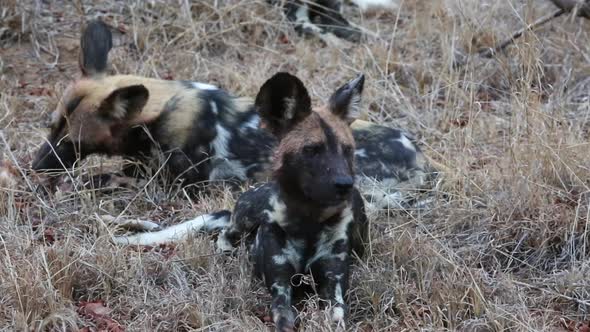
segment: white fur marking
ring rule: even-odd
[[[213,113],[216,115],[218,114],[218,109],[217,105],[215,101],[211,101],[209,102]]]
[[[330,231],[323,232],[320,236],[315,254],[309,259],[307,263],[305,268],[305,272],[309,271],[309,269],[313,263],[322,258],[332,254],[333,245],[339,240],[347,238],[347,232],[349,225],[353,220],[353,213],[350,205],[342,211],[341,221],[332,227]]]
[[[279,285],[277,282],[276,282],[271,285],[271,290],[276,290],[276,291],[279,296],[283,296],[290,297],[290,289]]]
[[[334,307],[333,310],[332,320],[335,322],[339,322],[343,321],[344,317],[344,309],[341,307]]]
[[[335,286],[335,291],[334,300],[339,304],[344,304],[344,302],[342,290],[341,284],[338,282]]]
[[[118,97],[117,97],[113,104],[113,109],[111,115],[111,116],[117,119],[124,119],[127,113],[127,101],[123,100]]]
[[[217,219],[214,215],[208,214],[199,216],[193,219],[167,228],[157,232],[143,233],[130,236],[113,237],[113,241],[118,244],[129,245],[156,245],[186,240],[191,234],[201,230],[207,229],[211,226],[218,229],[220,225],[226,226],[229,222],[227,217]]]
[[[247,129],[251,129],[258,130],[260,123],[260,119],[258,115],[253,115],[245,122],[241,124],[240,128],[242,132],[246,130]]]
[[[279,265],[283,265],[287,263],[287,257],[284,255],[273,255],[272,258],[274,264]]]
[[[228,144],[231,138],[231,134],[229,131],[219,124],[217,124],[216,127],[217,134],[211,145],[214,150],[215,158],[225,158],[229,157]]]
[[[402,134],[400,138],[398,139],[397,140],[402,143],[403,146],[409,150],[416,152],[416,148],[415,147],[412,143],[406,136]]]
[[[355,152],[355,156],[357,157],[366,158],[367,156],[366,151],[363,147],[363,149],[356,149]]]
[[[294,98],[285,98],[284,101],[285,113],[284,111],[285,117],[286,119],[290,120],[294,117],[295,113],[296,102]]]
[[[241,180],[246,180],[246,171],[243,166],[238,160],[230,159],[232,156],[228,148],[231,137],[231,133],[218,123],[216,127],[217,134],[211,145],[214,151],[214,155],[212,159],[213,168],[210,173],[209,180],[223,180],[231,178],[237,178]]]
[[[196,82],[192,82],[193,86],[198,89],[205,90],[218,90],[219,88],[213,85],[211,85],[206,83]]]
[[[301,255],[302,249],[304,245],[303,241],[288,240],[286,247],[282,249],[282,256],[284,256],[288,262],[292,265],[296,272],[300,273],[301,263]]]
[[[397,1],[391,0],[350,0],[355,4],[364,12],[368,10],[377,8],[392,9],[396,8],[398,6]]]
[[[355,91],[351,99],[348,111],[347,118],[350,119],[356,119],[360,117],[361,113],[361,106],[360,108],[361,102],[361,95]]]
[[[309,18],[309,9],[307,4],[303,4],[301,5],[300,5],[295,14],[296,18],[296,22],[297,24],[301,24],[302,28],[310,30],[312,32],[317,33],[321,33],[321,29],[311,22]]]
[[[272,210],[265,210],[264,212],[268,217],[270,223],[276,223],[281,226],[284,226],[286,222],[285,218],[286,214],[286,210],[287,208],[284,202],[280,201],[276,195],[272,195],[269,202],[271,206]]]

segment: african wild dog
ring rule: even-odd
[[[261,278],[272,295],[272,315],[278,331],[293,330],[296,316],[292,308],[292,279],[303,273],[311,273],[317,285],[318,293],[322,299],[330,301],[333,306],[332,318],[342,324],[346,306],[343,298],[347,292],[352,250],[361,257],[368,228],[362,197],[354,186],[354,157],[355,142],[349,125],[359,113],[356,103],[363,89],[364,79],[362,75],[335,91],[325,108],[313,110],[307,90],[299,79],[287,73],[278,73],[263,85],[256,99],[256,107],[264,125],[279,141],[274,154],[272,180],[240,195],[230,219],[227,211],[204,216],[164,231],[116,238],[117,243],[139,243],[141,238],[174,240],[182,227],[189,226],[206,230],[223,229],[216,243],[221,251],[231,250],[243,235],[256,235],[251,251],[255,272]]]
[[[307,35],[318,36],[325,40],[331,34],[337,37],[345,39],[349,41],[356,42],[360,41],[362,34],[360,29],[352,25],[342,14],[342,0],[289,0],[285,2],[282,0],[268,0],[272,3],[275,2],[284,3],[284,11],[287,18],[294,23],[296,31]],[[394,0],[351,0],[364,12],[377,8],[388,9],[393,9],[396,5]]]
[[[107,57],[112,45],[110,30],[103,22],[93,21],[85,29],[81,38],[80,66],[83,77],[68,86],[53,114],[50,134],[37,153],[31,168],[39,171],[71,169],[78,161],[92,154],[115,155],[138,161],[157,171],[161,165],[153,161],[161,159],[172,178],[186,186],[205,182],[235,180],[242,182],[249,179],[262,182],[266,179],[271,150],[276,144],[276,139],[266,131],[259,128],[260,118],[253,108],[252,99],[234,97],[216,87],[201,83],[182,81],[169,81],[129,75],[107,75]],[[362,192],[374,197],[369,199],[382,206],[404,202],[409,191],[399,192],[397,188],[420,188],[428,177],[424,156],[407,135],[397,130],[357,120],[352,126],[357,146],[357,173],[364,184]]]

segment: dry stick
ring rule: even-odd
[[[531,24],[524,28],[516,32],[509,38],[493,48],[484,48],[479,50],[478,52],[482,57],[491,58],[500,51],[504,49],[511,44],[517,39],[523,35],[525,31],[529,30],[533,30],[557,17],[558,17],[567,12],[568,11],[564,9],[560,9],[550,14],[540,18]]]
[[[590,19],[590,0],[582,1],[584,0],[550,0],[556,6],[567,11],[574,11],[577,16],[581,16],[585,18]]]
[[[575,302],[580,305],[584,305],[585,306],[590,307],[590,301],[583,300],[572,297],[558,292],[550,289],[546,287],[531,284],[515,280],[512,280],[512,282],[518,285],[525,287],[531,288],[537,290],[568,300]]]

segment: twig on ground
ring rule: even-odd
[[[547,15],[540,18],[528,26],[517,31],[510,37],[499,44],[493,48],[483,48],[478,51],[479,55],[486,58],[491,58],[499,52],[503,50],[508,46],[512,44],[515,40],[519,38],[527,31],[531,31],[539,27],[555,18],[560,16],[567,12],[565,9],[560,9]]]

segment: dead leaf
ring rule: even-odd
[[[117,322],[108,316],[112,313],[112,309],[105,306],[103,300],[96,300],[98,301],[83,302],[85,301],[80,302],[79,307],[78,313],[92,320],[96,325],[98,331],[105,332],[123,332],[124,328]]]

